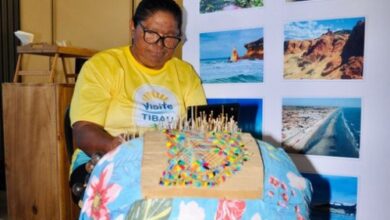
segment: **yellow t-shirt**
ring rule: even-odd
[[[166,125],[185,115],[186,109],[189,106],[206,104],[205,94],[199,78],[190,64],[176,58],[170,59],[160,70],[156,70],[145,67],[136,60],[131,53],[128,46],[101,52],[94,56],[84,64],[76,83],[74,94],[72,99],[70,115],[72,124],[77,121],[89,121],[103,126],[105,130],[114,136],[133,129],[137,126],[139,128],[143,128],[152,127],[156,125]]]
[[[89,121],[103,126],[106,131],[114,136],[124,133],[130,133],[143,128],[165,125],[172,123],[185,115],[187,106],[206,104],[205,94],[199,78],[190,64],[176,58],[169,59],[160,70],[150,69],[137,62],[131,53],[128,46],[112,49],[98,53],[84,64],[77,80],[71,104],[70,115],[72,124],[78,121]],[[78,149],[73,153],[71,172],[80,165],[87,162],[90,158],[85,153]]]

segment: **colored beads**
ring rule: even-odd
[[[163,130],[168,140],[166,144],[168,160],[168,166],[163,172],[159,184],[165,186],[187,186],[192,185],[198,187],[212,187],[220,184],[226,180],[226,178],[241,170],[243,163],[249,159],[249,154],[245,146],[241,141],[240,133],[233,133],[224,131],[218,132],[214,131],[205,133],[184,132],[180,132],[176,130]]]

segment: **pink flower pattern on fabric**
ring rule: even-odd
[[[111,178],[113,171],[113,164],[109,164],[102,172],[99,178],[93,177],[91,179],[86,190],[86,193],[88,198],[82,208],[82,212],[86,212],[87,216],[93,219],[105,220],[110,218],[109,212],[107,207],[108,203],[114,201],[119,194],[122,188],[117,184],[107,184]]]
[[[246,205],[245,201],[237,200],[229,200],[221,199],[223,200],[219,200],[216,217],[216,220],[237,220],[241,219],[246,207]]]

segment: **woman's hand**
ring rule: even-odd
[[[124,143],[120,137],[114,137],[105,131],[103,127],[94,123],[89,122],[85,121],[78,121],[73,124],[73,136],[75,140],[76,146],[85,152],[90,156],[94,154],[98,154],[103,155],[108,152],[114,149],[122,143]]]
[[[126,142],[123,138],[120,137],[122,136],[118,136],[114,137],[114,138],[111,143],[111,146],[109,151],[113,150],[114,149],[123,143]]]

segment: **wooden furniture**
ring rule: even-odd
[[[66,150],[63,128],[65,110],[69,103],[73,92],[73,85],[65,84],[34,84],[6,83],[2,85],[3,91],[3,105],[6,181],[8,204],[8,214],[10,219],[54,219],[58,220],[65,219],[77,219],[79,208],[72,202],[68,184],[69,166],[69,160]]]
[[[84,48],[72,47],[66,46],[66,47],[54,45],[50,45],[45,43],[35,43],[17,47],[18,59],[14,76],[13,82],[21,82],[21,76],[26,75],[33,75],[37,76],[44,75],[49,75],[49,82],[53,83],[55,80],[56,67],[58,58],[62,60],[62,65],[65,81],[67,84],[69,78],[76,78],[76,73],[70,73],[67,69],[65,63],[65,58],[82,58],[86,59],[94,55],[97,51],[89,49]],[[31,55],[37,55],[53,57],[51,64],[50,70],[22,70],[21,65],[23,56],[28,54]]]

